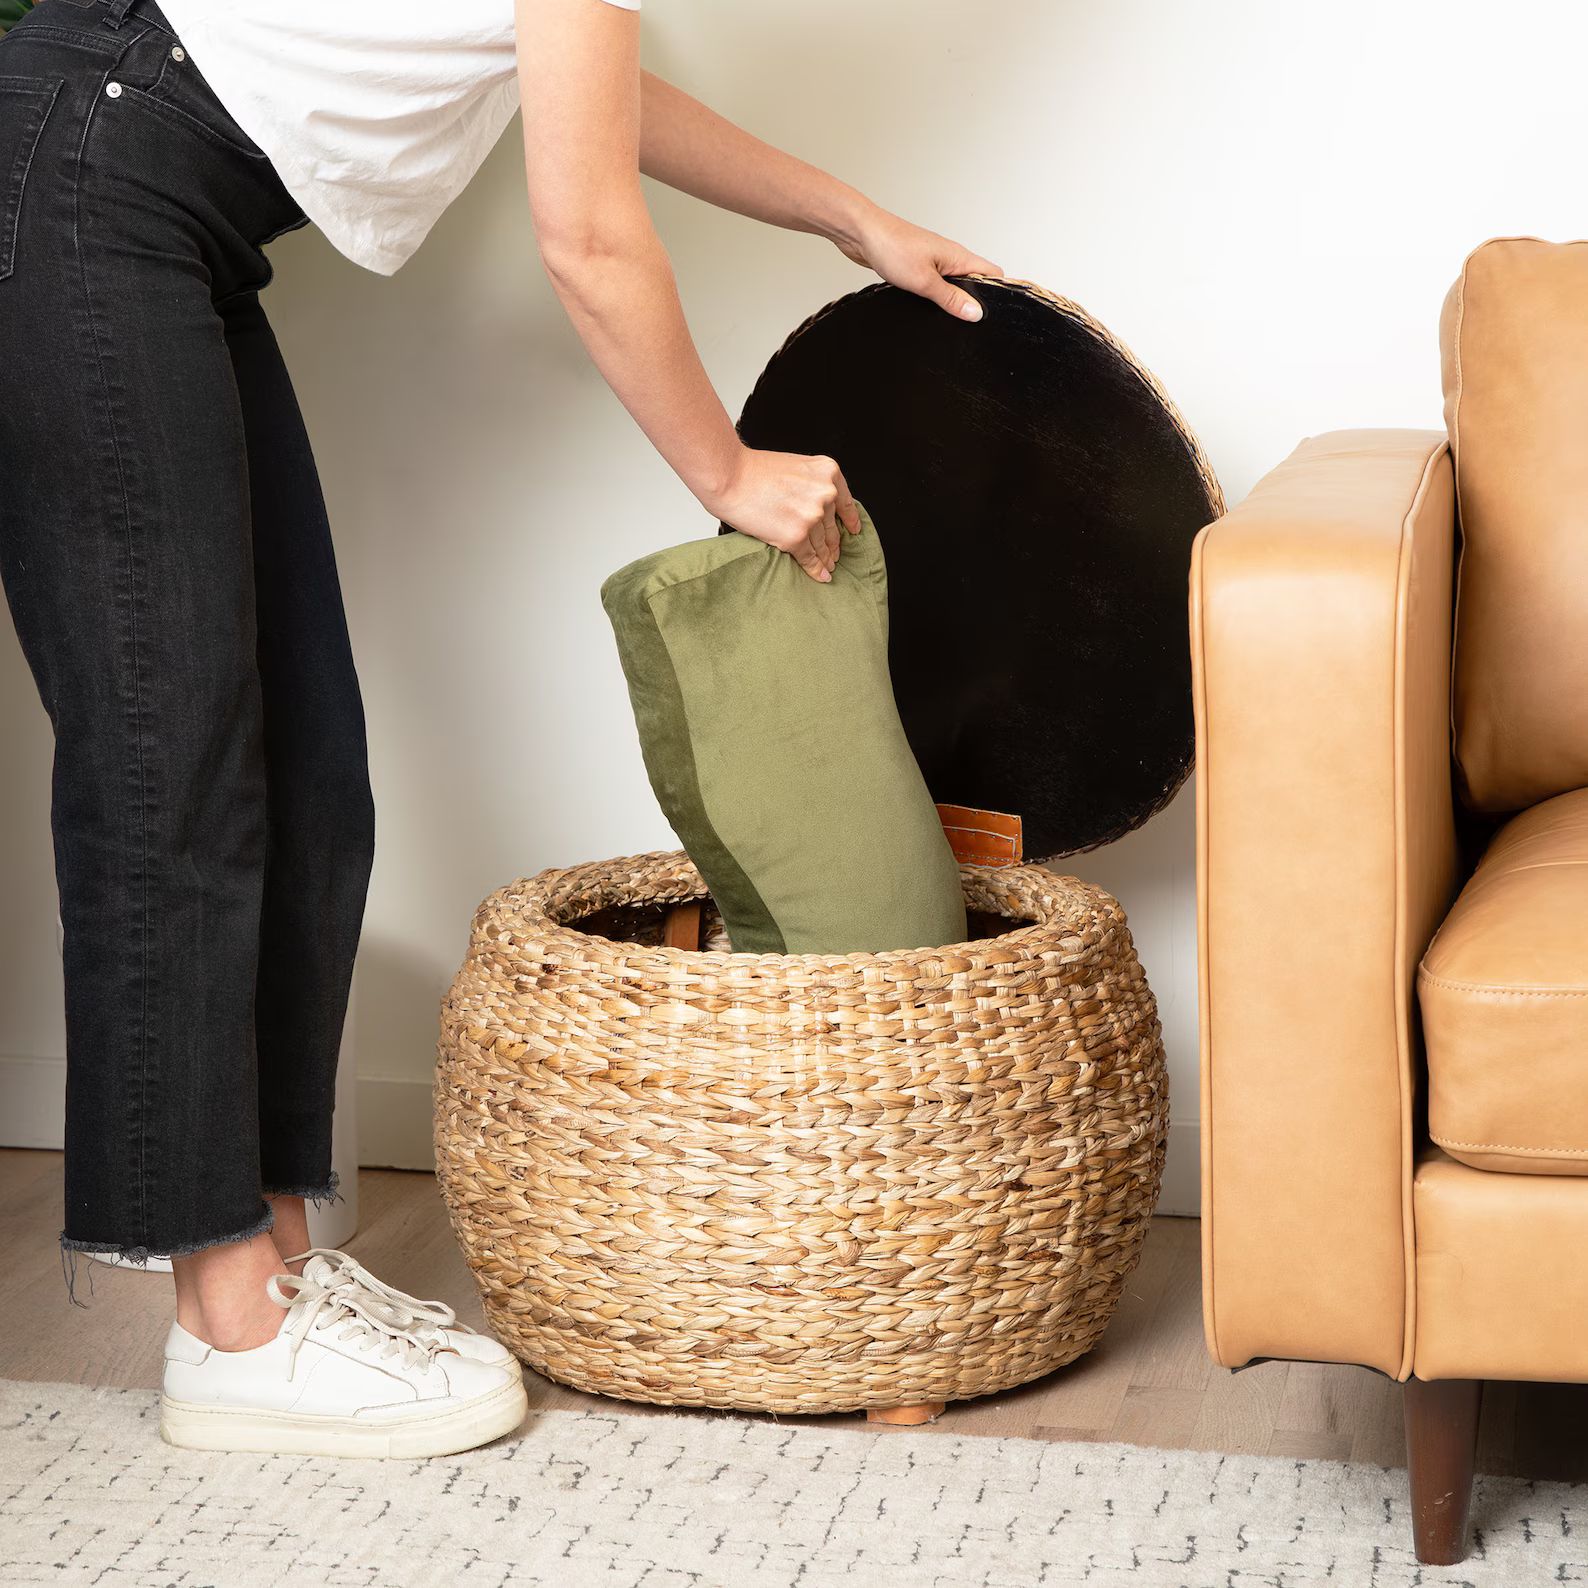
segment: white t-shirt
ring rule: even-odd
[[[293,198],[342,253],[374,271],[389,275],[410,257],[445,208],[466,186],[507,125],[519,103],[513,0],[160,0],[162,10],[230,115],[270,159]],[[604,0],[623,9],[638,10],[642,0]]]

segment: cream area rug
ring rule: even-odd
[[[870,1433],[728,1417],[546,1412],[486,1450],[419,1463],[193,1454],[160,1443],[153,1395],[48,1384],[0,1383],[0,1583],[147,1588],[769,1588],[1323,1588],[1422,1588],[1461,1583],[1502,1588],[1588,1583],[1588,1489],[1481,1479],[1475,1501],[1479,1530],[1473,1558],[1462,1568],[1418,1568],[1410,1552],[1405,1474],[1377,1467],[888,1430]]]

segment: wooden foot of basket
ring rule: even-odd
[[[946,1409],[946,1403],[929,1402],[896,1407],[867,1409],[866,1416],[868,1422],[897,1426],[918,1426],[935,1421]]]

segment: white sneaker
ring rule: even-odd
[[[167,1443],[198,1449],[348,1456],[414,1458],[448,1454],[475,1447],[517,1428],[528,1406],[520,1375],[508,1368],[468,1358],[446,1348],[439,1337],[393,1326],[357,1295],[305,1276],[277,1275],[268,1282],[270,1297],[287,1311],[279,1335],[263,1347],[237,1352],[215,1350],[175,1323],[166,1341],[160,1432]]]
[[[288,1261],[303,1262],[303,1275],[332,1291],[351,1290],[362,1294],[373,1310],[400,1329],[407,1329],[422,1337],[438,1334],[446,1348],[477,1361],[521,1371],[518,1360],[502,1343],[459,1322],[454,1310],[440,1301],[422,1300],[383,1283],[349,1255],[334,1249],[313,1248]]]

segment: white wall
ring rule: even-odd
[[[649,64],[772,140],[838,171],[886,203],[1087,304],[1156,369],[1206,443],[1232,503],[1302,435],[1344,424],[1438,424],[1437,308],[1468,246],[1495,232],[1584,233],[1582,62],[1588,19],[1569,2],[1286,5],[1270,0],[1008,0],[986,8],[935,0],[650,0],[645,19]],[[707,519],[646,448],[586,363],[537,269],[511,134],[413,263],[389,283],[360,273],[307,232],[275,245],[279,281],[267,297],[314,433],[337,532],[371,721],[381,838],[353,1027],[368,1139],[381,1159],[421,1154],[437,1001],[461,953],[471,909],[495,885],[543,867],[671,843],[645,781],[597,586],[603,574],[644,550],[710,531]],[[733,411],[785,333],[813,308],[865,279],[820,241],[774,233],[658,189],[653,201],[704,356]],[[61,1052],[46,823],[47,733],[9,634],[0,637],[0,1055],[51,1059]],[[1196,1104],[1194,898],[1189,792],[1145,831],[1074,866],[1123,898],[1163,1011],[1180,1127],[1168,1206],[1191,1206]]]

